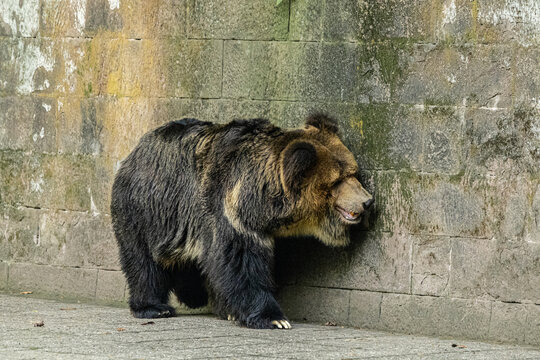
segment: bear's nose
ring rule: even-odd
[[[363,203],[363,206],[366,211],[374,202],[374,199],[372,198]]]

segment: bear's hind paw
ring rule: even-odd
[[[164,304],[157,305],[151,306],[136,310],[132,310],[132,314],[137,318],[162,318],[171,317],[175,316],[175,312],[174,308],[168,305]]]
[[[271,321],[271,324],[280,329],[291,329],[292,327],[290,323],[286,320],[275,320]]]

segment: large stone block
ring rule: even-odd
[[[205,2],[190,0],[187,5],[187,11],[189,18],[188,37],[195,38],[269,40],[281,40],[286,39],[288,31],[289,11],[289,1],[287,0],[276,6],[276,2],[261,0],[241,0],[233,2]]]
[[[116,31],[122,28],[123,20],[115,3],[104,0],[86,0],[80,1],[58,0],[52,0],[44,3],[40,8],[39,18],[40,26],[40,31],[42,35],[53,37],[70,37],[91,36],[95,35],[97,31]]]
[[[540,5],[534,0],[478,0],[475,9],[477,35],[479,40],[485,42],[513,42],[525,46],[536,45],[540,43]]]
[[[383,293],[359,291],[353,290],[350,295],[348,325],[351,326],[370,329],[380,329],[380,312]]]
[[[51,39],[23,38],[0,38],[0,94],[14,95],[12,94],[25,95],[36,93],[42,93],[49,94],[53,92],[56,87],[56,79],[59,69],[58,63],[55,57],[55,41]]]
[[[399,102],[412,104],[443,105],[458,106],[471,105],[493,109],[506,108],[512,105],[513,52],[509,46],[475,46],[467,45],[460,47],[444,47],[427,44],[417,46],[407,65],[407,74],[397,88],[395,98]]]
[[[163,41],[158,51],[161,57],[155,59],[153,66],[157,69],[157,75],[158,87],[153,90],[153,94],[162,94],[166,96],[173,97],[216,98],[221,97],[223,41],[213,40],[194,40],[180,41],[174,37]]]
[[[116,160],[122,159],[129,154],[139,141],[141,136],[156,125],[155,114],[161,111],[160,105],[156,104],[157,100],[144,98],[138,99],[124,98],[97,97],[86,99],[59,98],[61,105],[59,110],[58,131],[59,153],[89,155],[97,161],[102,155]]]
[[[39,20],[40,0],[30,0],[22,2],[15,0],[4,0],[0,5],[0,36],[25,37],[35,37],[39,30]]]
[[[3,231],[0,235],[0,260],[7,261],[13,260],[22,255],[30,259],[33,255],[33,251],[27,249],[32,249],[38,246],[38,235],[40,210],[21,207],[17,208],[11,206],[3,205],[1,209],[0,225]]]
[[[187,33],[187,26],[189,22],[187,15],[187,0],[160,0],[156,20],[152,32],[161,37],[177,37],[184,38]],[[147,27],[151,28],[152,24],[148,23]],[[135,11],[135,15],[137,15],[137,11]]]
[[[497,239],[489,240],[461,239],[457,238],[452,241],[452,270],[450,276],[450,295],[465,298],[474,298],[493,299],[511,302],[521,302],[525,301],[540,303],[540,287],[536,286],[540,281],[540,244],[536,243],[516,242],[505,242]]]
[[[440,296],[447,295],[448,291],[451,267],[451,241],[449,237],[423,236],[418,236],[413,245],[412,266],[412,294]]]
[[[420,170],[422,166],[422,148],[424,139],[422,119],[418,116],[418,112],[407,107],[380,104],[380,105],[357,106],[354,112],[346,124],[351,137],[350,146],[352,151],[360,156],[369,169],[407,169]]]
[[[486,339],[488,335],[491,310],[491,302],[485,301],[424,296],[416,296],[396,294],[383,294],[381,309],[381,329],[410,334],[420,334],[434,336],[445,336]]]
[[[59,211],[48,211],[22,207],[17,208],[5,207],[2,222],[5,226],[4,236],[0,240],[1,250],[7,245],[8,259],[20,262],[78,267],[101,267],[107,269],[119,269],[117,250],[109,218],[77,212]]]
[[[10,97],[0,98],[0,108],[2,111],[0,114],[0,149],[21,150],[52,153],[56,153],[56,133],[55,122],[57,105],[55,99],[40,97],[28,97]]]
[[[422,176],[421,184],[413,194],[413,207],[415,214],[414,232],[429,235],[439,235],[468,236],[486,238],[491,236],[494,229],[490,227],[491,223],[487,216],[486,201],[482,186],[476,183],[474,178],[462,177],[442,177],[431,175]]]
[[[470,172],[482,174],[491,173],[500,173],[506,176],[510,171],[512,176],[518,175],[522,177],[524,173],[539,174],[538,162],[540,158],[538,150],[540,146],[540,139],[534,129],[540,125],[540,115],[536,109],[524,105],[511,110],[492,111],[487,109],[470,109],[465,112],[465,141],[464,152]]]
[[[29,167],[30,157],[25,155],[21,152],[9,151],[2,151],[0,154],[0,166],[2,170],[0,173],[0,198],[4,204],[18,204],[25,203],[24,199],[28,197],[32,193],[39,192],[43,183],[40,176],[32,176],[35,171],[28,171],[28,167],[36,169],[40,164],[38,155]]]
[[[297,40],[318,41],[322,40],[337,41],[341,40],[350,41],[362,40],[369,41],[375,39],[396,38],[429,39],[432,32],[431,2],[423,1],[413,1],[393,0],[373,2],[367,1],[338,1],[334,0],[318,1],[297,0],[291,2],[290,39]]]
[[[40,265],[20,263],[11,263],[10,270],[8,287],[10,291],[31,291],[36,294],[41,294],[58,297],[62,297],[82,299],[94,299],[96,290],[97,270],[77,268],[73,268],[55,267],[47,265]]]
[[[110,107],[109,102],[116,102],[103,97],[89,98],[83,98],[63,97],[58,99],[58,120],[57,125],[58,151],[62,154],[84,154],[96,156],[103,152],[103,119],[110,115],[106,112]]]
[[[0,195],[4,203],[8,204],[51,209],[100,212],[109,207],[105,203],[108,196],[106,192],[113,176],[100,167],[96,168],[96,162],[92,157],[80,155],[61,155],[57,156],[47,155],[29,154],[8,151],[0,153],[0,166],[7,171],[0,173]]]
[[[435,1],[431,2],[433,7],[431,16],[431,20],[433,27],[434,34],[434,39],[441,42],[450,43],[464,43],[476,40],[477,36],[477,22],[475,18],[477,10],[477,2],[466,0],[444,0],[442,1]]]
[[[78,213],[52,212],[46,212],[41,215],[40,222],[40,238],[43,255],[46,259],[43,263],[56,265],[92,268],[98,267],[110,270],[116,270],[120,268],[118,257],[118,252],[109,217],[105,216]],[[23,260],[27,262],[39,259],[38,255]]]
[[[288,286],[281,289],[278,298],[284,312],[288,317],[295,320],[306,321],[321,323],[331,322],[341,325],[347,324],[348,320],[348,313],[349,299],[351,291],[345,290],[298,286]]]
[[[489,338],[500,341],[523,344],[540,345],[540,306],[531,304],[519,304],[495,302],[494,301],[489,332]]]
[[[98,272],[97,286],[96,293],[96,300],[115,301],[115,302],[124,301],[124,297],[125,293],[126,285],[125,277],[121,271],[109,271],[100,269]]]
[[[459,173],[461,169],[462,157],[461,148],[463,140],[462,127],[462,123],[460,114],[464,110],[457,110],[446,108],[429,107],[421,116],[424,122],[424,126],[425,132],[423,144],[423,157],[422,170],[425,172],[441,173],[454,175]]]

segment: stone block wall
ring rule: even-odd
[[[110,187],[117,167],[145,132],[167,121],[187,116],[218,122],[247,117],[265,117],[282,126],[298,126],[309,111],[323,110],[339,118],[345,143],[352,149],[363,169],[363,182],[376,194],[375,210],[347,249],[328,249],[309,239],[279,241],[276,250],[281,302],[290,318],[409,333],[540,344],[540,4],[535,0],[320,0],[285,0],[277,6],[275,0],[202,1],[194,0],[8,0],[0,2],[0,290],[12,292],[30,291],[39,294],[88,300],[125,301],[127,289],[119,267],[109,216]]]

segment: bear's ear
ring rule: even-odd
[[[305,124],[313,126],[323,131],[327,131],[332,133],[337,134],[339,130],[336,119],[330,117],[325,114],[320,113],[316,113],[311,115],[306,119]]]
[[[281,164],[281,173],[282,181],[286,191],[292,194],[296,194],[300,192],[303,184],[308,175],[309,171],[314,168],[317,162],[317,153],[315,147],[310,142],[302,141],[297,141],[290,144],[283,150]]]

